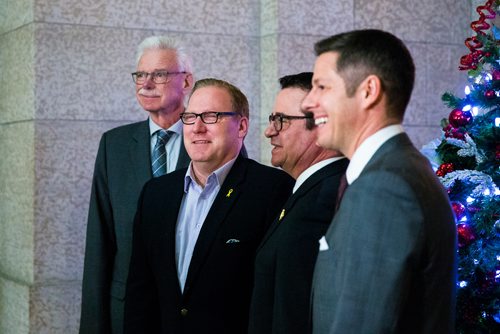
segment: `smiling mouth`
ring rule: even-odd
[[[324,124],[328,122],[328,118],[326,117],[322,117],[315,119],[315,125],[318,126]]]

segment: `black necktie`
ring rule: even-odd
[[[157,135],[157,141],[152,154],[152,167],[153,177],[157,177],[165,174],[167,170],[167,155],[165,147],[166,144],[170,138],[172,132],[165,130],[158,130]]]

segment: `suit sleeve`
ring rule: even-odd
[[[106,161],[106,134],[101,139],[94,168],[87,226],[84,268],[82,287],[82,301],[81,310],[80,333],[107,333],[111,332],[109,296],[114,255],[116,250],[116,245],[114,233],[112,210],[109,196]]]
[[[317,290],[315,285],[314,298],[324,298],[319,294],[333,294],[333,303],[314,304],[313,317],[325,317],[328,327],[328,333],[383,333],[392,332],[398,320],[399,309],[405,300],[409,299],[410,287],[418,286],[415,281],[419,257],[417,253],[421,246],[423,215],[417,198],[408,184],[400,177],[394,174],[385,172],[375,172],[360,178],[350,186],[344,196],[342,205],[326,236],[329,250],[319,252],[316,268],[321,284]]]
[[[124,334],[128,333],[132,334],[139,333],[160,333],[161,324],[159,298],[158,293],[148,257],[147,224],[142,218],[143,214],[145,198],[144,194],[147,187],[147,183],[140,196],[138,207],[134,222],[134,226],[132,252],[126,289],[126,295],[124,309]]]

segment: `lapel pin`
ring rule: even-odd
[[[285,209],[283,209],[280,214],[279,219],[279,221],[281,221],[285,214]]]
[[[231,195],[233,191],[232,187],[230,190],[229,188],[228,194],[227,192],[226,197],[228,197],[228,199]]]

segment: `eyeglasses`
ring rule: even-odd
[[[302,119],[306,119],[306,128],[308,129],[312,129],[314,125],[314,121],[313,114],[311,113],[307,113],[306,115],[302,116],[293,116],[281,114],[274,114],[269,115],[269,123],[272,123],[274,127],[277,132],[281,131],[283,128],[283,124],[290,124],[288,121],[291,120]],[[287,122],[284,122],[284,120],[287,120]]]
[[[183,124],[190,125],[195,123],[197,117],[200,117],[203,123],[208,124],[212,124],[217,123],[219,117],[224,116],[229,116],[238,115],[238,113],[234,112],[207,112],[199,113],[185,112],[180,114],[180,118]]]
[[[162,70],[158,71],[155,71],[150,73],[148,72],[142,72],[142,71],[131,73],[133,80],[136,84],[142,84],[147,80],[148,76],[151,76],[152,81],[157,84],[163,84],[167,82],[168,82],[168,77],[172,75],[183,74],[187,72],[183,71],[173,72],[164,71],[166,70]]]

